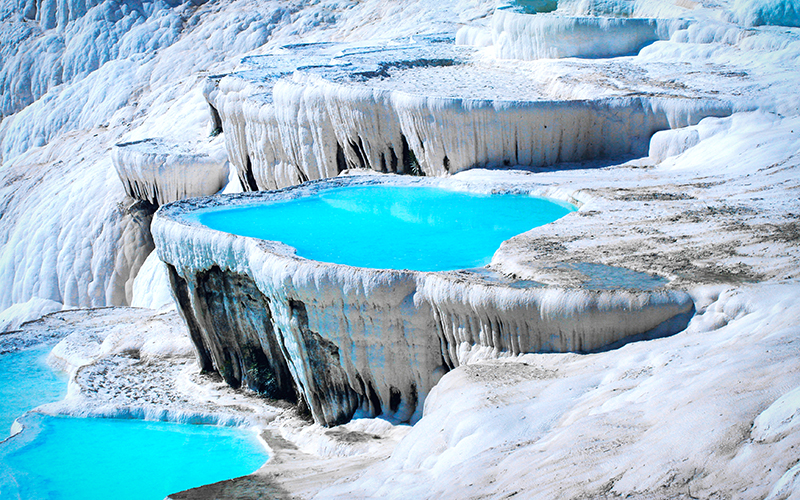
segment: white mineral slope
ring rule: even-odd
[[[3,104],[0,139],[3,216],[0,225],[0,310],[17,303],[31,305],[14,312],[14,322],[29,318],[43,300],[69,307],[88,307],[130,303],[134,276],[151,248],[145,214],[129,213],[134,201],[127,197],[110,161],[113,145],[158,136],[179,144],[193,143],[198,154],[212,150],[208,110],[202,95],[205,75],[232,71],[242,56],[254,51],[267,51],[286,43],[315,39],[358,39],[378,33],[412,34],[421,31],[454,31],[458,17],[490,12],[494,2],[454,3],[451,10],[417,1],[418,14],[407,16],[405,10],[379,2],[263,2],[252,0],[227,0],[202,4],[170,2],[144,2],[135,5],[111,0],[92,2],[19,2],[10,0],[0,3],[0,36],[2,40],[0,99]]]
[[[305,40],[359,40],[375,35],[400,36],[421,31],[454,30],[454,21],[466,22],[491,13],[494,2],[454,4],[451,10],[416,2],[403,7],[378,2],[305,4],[257,3],[240,0],[197,6],[180,3],[173,12],[167,4],[148,3],[140,13],[114,1],[91,5],[47,2],[3,3],[3,48],[9,52],[1,68],[8,76],[2,96],[11,111],[39,95],[34,102],[0,122],[0,139],[6,182],[23,170],[67,172],[75,181],[64,185],[78,186],[81,172],[86,186],[63,189],[42,184],[23,197],[16,196],[18,220],[4,216],[1,274],[4,278],[0,306],[25,303],[33,297],[70,306],[128,302],[128,284],[142,258],[131,253],[133,247],[148,248],[140,242],[121,246],[97,243],[96,233],[118,234],[101,240],[118,240],[127,230],[117,225],[116,204],[129,205],[108,175],[107,151],[98,146],[90,156],[85,146],[78,155],[66,155],[97,133],[104,144],[138,140],[158,134],[177,140],[197,140],[207,135],[203,105],[192,98],[202,87],[196,74],[233,70],[239,55],[252,50],[267,52],[286,42]],[[783,69],[796,67],[796,34],[789,30],[744,31],[725,20],[740,19],[746,25],[791,24],[795,10],[791,2],[737,2],[719,14],[721,24],[677,33],[675,41],[652,44],[640,57],[676,63],[689,56],[714,62],[710,73],[728,71],[731,82],[753,72],[773,88],[763,100],[747,81],[741,89],[746,101],[786,114],[796,113],[798,96]],[[597,85],[587,86],[563,75],[551,79],[556,98],[597,91]],[[637,16],[659,16],[643,2],[617,2],[612,10],[634,9]],[[65,146],[65,154],[56,155],[51,148],[24,157],[26,151],[54,141]],[[39,243],[15,243],[28,233],[44,233],[46,227],[51,236],[33,238]],[[574,15],[584,15],[599,7],[587,4],[580,8],[565,6]],[[691,78],[709,89],[719,84],[700,74]],[[439,151],[428,160],[440,168],[446,151]],[[599,66],[584,81],[609,72],[613,67]],[[63,208],[61,217],[44,212],[50,203]],[[67,68],[59,79],[47,72],[58,67]],[[54,240],[69,241],[74,254]],[[106,46],[94,33],[109,34]],[[613,86],[613,79],[606,78],[605,87]],[[99,213],[107,223],[96,222]],[[176,33],[176,18],[182,24]],[[50,53],[34,47],[54,49]],[[58,250],[35,251],[39,247]],[[91,284],[82,281],[91,275]],[[131,234],[129,242],[140,238]]]
[[[194,7],[190,2],[171,10],[168,3],[147,1],[134,4],[112,1],[74,1],[58,2],[37,0],[25,1],[4,1],[0,11],[4,36],[0,93],[3,97],[0,115],[9,116],[41,97],[52,87],[78,80],[101,67],[106,62],[154,51],[169,45],[178,38],[185,18],[189,17]]]
[[[138,209],[131,199],[126,197],[108,156],[104,156],[106,131],[99,130],[94,134],[83,134],[62,138],[3,165],[1,175],[4,183],[2,189],[3,215],[1,220],[0,279],[5,284],[0,292],[0,308],[6,308],[15,303],[29,302],[33,297],[59,303],[69,307],[89,307],[128,303],[135,273],[152,247],[152,241],[149,231],[149,213]]]
[[[687,330],[674,337],[627,345],[619,350],[590,355],[528,354],[513,360],[468,365],[446,374],[429,396],[423,418],[394,450],[391,458],[363,472],[362,478],[322,490],[315,498],[504,498],[511,495],[527,498],[625,497],[630,498],[786,498],[796,490],[796,450],[798,446],[796,389],[800,384],[800,370],[796,362],[800,288],[795,284],[695,290],[698,313]]]

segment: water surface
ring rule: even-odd
[[[42,404],[59,400],[66,395],[67,378],[55,372],[44,362],[52,346],[42,346],[0,355],[0,423],[3,427],[0,446],[0,500],[88,500],[97,499],[134,500],[147,499],[160,500],[171,493],[251,473],[258,469],[268,458],[264,448],[254,433],[234,428],[128,420],[55,417],[26,412]],[[8,439],[10,427],[16,418],[25,426],[23,432]]]
[[[4,478],[0,478],[0,498],[78,500],[160,500],[171,493],[252,473],[267,461],[267,455],[255,434],[233,428],[127,420],[55,417],[33,414],[25,418],[25,424],[36,436],[28,436],[24,444],[0,449],[0,473],[5,464]]]
[[[45,345],[0,355],[0,440],[8,438],[13,421],[27,411],[43,404],[60,400],[66,395],[67,379],[65,374],[56,372],[47,365],[46,359],[53,346]]]
[[[570,205],[552,200],[525,195],[499,194],[488,195],[452,191],[438,188],[377,185],[326,189],[317,194],[293,200],[267,201],[257,205],[202,209],[188,216],[213,229],[251,237],[282,242],[296,248],[299,256],[314,260],[376,269],[407,269],[421,271],[441,271],[485,266],[503,241],[531,229],[554,221],[576,209]]]

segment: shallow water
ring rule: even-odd
[[[459,192],[436,188],[379,185],[375,186],[357,186],[325,190],[318,194],[293,200],[266,202],[258,205],[198,210],[189,217],[213,229],[268,240],[279,241],[296,248],[299,256],[314,260],[376,269],[408,269],[420,271],[442,271],[485,266],[503,241],[534,228],[554,221],[575,210],[571,205],[547,199],[523,195],[487,195]]]
[[[258,469],[269,457],[255,434],[241,429],[132,420],[66,418],[25,412],[44,403],[57,401],[66,394],[67,379],[53,372],[44,362],[51,345],[0,355],[0,416],[7,432],[17,417],[24,427],[23,432],[0,443],[0,500],[71,499],[161,499],[170,493],[251,473]]]
[[[9,436],[11,427],[15,419],[29,410],[43,404],[60,400],[66,395],[67,380],[66,375],[55,372],[46,364],[46,359],[53,346],[40,346],[38,347],[0,355],[0,440],[4,439]]]
[[[0,479],[0,498],[79,500],[103,499],[128,500],[159,500],[171,493],[252,473],[268,459],[255,434],[232,428],[128,420],[51,417],[35,414],[26,418],[25,424],[36,434],[34,439],[5,454],[0,450],[0,458],[9,468],[6,480]]]
[[[653,290],[663,286],[669,282],[664,278],[623,268],[594,263],[576,263],[572,264],[564,264],[565,267],[570,267],[584,274],[588,278],[581,287],[593,290],[609,290],[624,289],[645,290],[643,291]]]

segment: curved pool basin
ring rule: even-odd
[[[58,499],[63,500],[79,499],[84,500],[115,498],[121,500],[160,499],[175,492],[252,473],[269,458],[256,434],[239,428],[116,419],[58,417],[45,415],[30,410],[40,405],[60,399],[67,394],[67,378],[55,372],[44,362],[53,345],[41,345],[0,355],[0,422],[5,428],[0,434],[0,500]],[[22,430],[10,438],[6,434],[15,418]]]
[[[573,205],[549,199],[518,194],[477,194],[423,186],[395,186],[386,184],[332,188],[290,200],[263,200],[254,205],[206,208],[192,212],[187,218],[213,229],[238,235],[281,242],[296,248],[298,255],[307,259],[364,268],[427,271],[444,271],[485,266],[503,241],[531,229],[554,221],[577,209]]]
[[[0,450],[0,471],[4,472],[0,482],[0,498],[23,499],[98,500],[112,498],[123,500],[160,499],[179,491],[252,473],[267,461],[268,456],[254,434],[235,428],[132,420],[56,417],[34,414],[24,416],[25,435],[17,442],[4,443]]]
[[[432,236],[447,234],[445,221],[468,230],[450,238],[433,256],[448,255],[474,244],[477,236],[522,215],[522,221],[483,250],[479,263],[491,257],[504,239],[535,227],[529,216],[537,211],[519,207],[538,200],[529,196],[468,195],[455,190],[470,186],[455,179],[415,179],[358,175],[313,182],[279,191],[233,194],[183,200],[160,207],[151,226],[159,258],[166,264],[175,298],[188,327],[200,367],[219,374],[232,387],[268,388],[277,398],[294,395],[308,406],[315,421],[326,426],[342,424],[355,416],[386,418],[393,421],[414,423],[422,417],[426,397],[444,373],[471,360],[533,352],[592,351],[636,335],[679,331],[693,308],[690,295],[665,288],[663,283],[635,283],[612,289],[602,288],[621,273],[588,266],[567,270],[569,275],[586,275],[589,287],[522,282],[514,276],[490,277],[468,260],[437,262],[438,269],[471,268],[427,273],[431,264],[370,262],[345,265],[312,259],[297,241],[297,250],[265,238],[280,238],[274,235],[243,235],[211,228],[210,214],[230,212],[233,208],[275,205],[290,199],[301,204],[316,196],[316,205],[370,219],[381,213],[400,222],[372,224],[388,231],[380,237],[357,231],[339,240],[342,247],[355,240],[383,239],[372,253],[392,253],[410,224],[422,222],[433,227]],[[376,185],[385,188],[374,193],[426,194],[428,199],[399,203],[387,195],[343,200],[329,194],[367,192]],[[481,182],[482,192],[546,192],[541,186],[520,180],[519,184]],[[421,254],[428,243],[417,233],[398,255]],[[462,196],[479,202],[470,208],[448,201]],[[271,226],[300,224],[273,215]],[[479,203],[507,199],[513,202],[511,208]],[[469,222],[482,217],[490,223],[480,228]],[[308,210],[307,218],[323,219],[319,210]],[[341,227],[328,233],[345,233]]]

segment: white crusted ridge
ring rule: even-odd
[[[410,183],[410,179],[358,176],[342,178],[282,192],[223,198],[187,200],[163,207],[152,226],[160,258],[170,266],[174,293],[197,349],[201,366],[218,371],[232,384],[256,385],[250,365],[257,362],[275,371],[277,380],[285,366],[316,420],[329,426],[349,420],[353,415],[382,416],[399,421],[418,421],[427,393],[445,372],[478,357],[508,356],[531,351],[581,351],[597,349],[630,336],[646,333],[667,321],[691,312],[693,305],[687,294],[674,291],[604,291],[550,288],[514,288],[496,281],[457,273],[427,273],[365,269],[317,262],[296,257],[290,247],[215,231],[183,220],[180,215],[194,208],[221,203],[252,203],[257,199],[296,197],[309,190],[352,184],[382,182]],[[229,279],[252,301],[255,293],[264,298],[242,307],[235,291],[226,289]],[[237,332],[230,332],[222,317],[239,326]],[[266,359],[252,354],[253,349],[263,349]],[[675,332],[678,322],[662,334]],[[282,346],[279,351],[267,346],[275,344]]]
[[[166,308],[174,308],[175,304],[171,294],[167,269],[163,262],[159,259],[156,252],[151,252],[138,272],[133,285],[131,303],[131,307],[140,307],[154,309],[158,310]]]
[[[151,203],[157,206],[188,197],[215,194],[226,185],[228,176],[227,159],[224,151],[212,151],[212,154],[197,151],[189,145],[171,143],[159,137],[137,141],[122,143],[116,146],[112,157],[114,165],[127,194],[133,198]]]
[[[602,17],[570,17],[553,14],[533,14],[521,13],[509,8],[497,8],[492,19],[492,36],[496,57],[503,59],[533,60],[533,59],[579,57],[588,58],[605,58],[637,54],[645,46],[658,40],[669,40],[673,33],[688,26],[688,21],[679,19],[616,18]]]
[[[0,313],[0,332],[10,331],[16,329],[25,322],[38,318],[48,313],[61,310],[63,306],[60,302],[32,297],[27,302],[14,304]]]
[[[159,2],[146,0],[135,6],[112,0],[70,0],[62,1],[32,0],[12,0],[3,6],[2,16],[4,23],[2,53],[3,64],[0,71],[0,116],[9,116],[44,95],[52,87],[77,80],[98,69],[106,62],[142,54],[169,46],[179,38],[183,17],[191,14],[194,2]],[[104,29],[97,29],[99,23]]]

